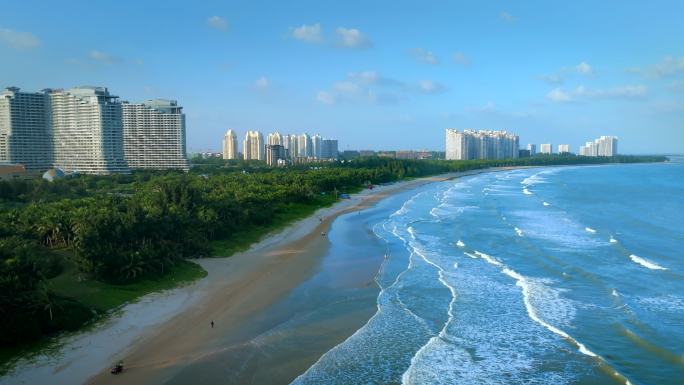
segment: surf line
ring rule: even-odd
[[[600,365],[611,370],[611,375],[622,382],[625,385],[632,385],[632,383],[623,375],[616,370],[601,356],[588,349],[585,345],[572,337],[564,331],[548,323],[541,318],[530,301],[530,287],[528,278],[516,272],[495,258],[489,255],[473,249],[473,253],[463,253],[472,258],[478,257],[484,260],[488,263],[501,268],[502,273],[516,280],[516,285],[522,288],[523,300],[529,317],[534,321],[541,325],[548,330],[560,336],[573,345],[583,354],[589,356],[598,361]]]

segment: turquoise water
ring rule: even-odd
[[[369,218],[368,228],[385,244],[386,258],[375,280],[380,287],[376,313],[363,327],[325,354],[293,383],[299,384],[684,384],[684,163],[661,164],[539,168],[487,173],[427,186],[385,201]]]

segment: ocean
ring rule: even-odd
[[[291,298],[318,293],[331,312],[353,309],[354,300],[374,302],[375,309],[368,322],[349,332],[292,383],[297,384],[684,384],[684,163],[675,159],[670,163],[536,168],[490,172],[429,185],[386,199],[363,218],[366,231],[356,226],[357,235],[351,240],[336,240],[356,214],[340,217],[330,233],[334,258],[328,260],[335,268],[324,269]],[[335,272],[347,271],[358,260],[362,265],[368,256],[353,247],[362,242],[375,242],[370,250],[385,255],[374,281],[377,287],[336,288]],[[306,286],[327,288],[306,291]]]

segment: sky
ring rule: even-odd
[[[506,130],[519,134],[521,143],[569,143],[572,149],[601,135],[617,135],[621,153],[684,153],[684,4],[681,0],[627,1],[400,1],[168,1],[62,1],[0,0],[0,87],[17,86],[28,91],[84,85],[103,85],[123,100],[138,102],[153,98],[175,99],[185,108],[188,150],[220,150],[223,134],[231,127],[241,136],[248,130],[319,134],[339,140],[340,149],[444,149],[445,128]]]

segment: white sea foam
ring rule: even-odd
[[[523,231],[517,227],[515,227],[515,230],[518,236],[523,237]]]
[[[549,203],[544,201],[543,204],[543,206],[550,206],[550,204]]]
[[[619,240],[615,239],[612,235],[609,240],[609,241],[611,244],[615,244],[619,242],[617,241]]]
[[[647,268],[653,270],[669,270],[666,268],[661,266],[656,263],[646,259],[633,254],[631,256],[630,254],[630,259],[634,262]]]
[[[527,189],[528,188],[523,188],[523,190],[522,190],[525,195],[532,195],[534,194]]]
[[[479,258],[475,255],[471,253],[465,252],[463,253],[471,258],[475,259]]]
[[[465,247],[465,244],[460,240],[458,240],[456,244],[457,246],[463,248],[461,247]]]
[[[454,268],[458,268],[458,264],[456,261],[453,265]]]
[[[616,289],[613,289],[611,293],[611,295],[615,297],[619,297],[619,294]]]
[[[586,231],[593,234],[596,233],[596,230],[592,228],[589,227],[585,227],[585,231]]]

